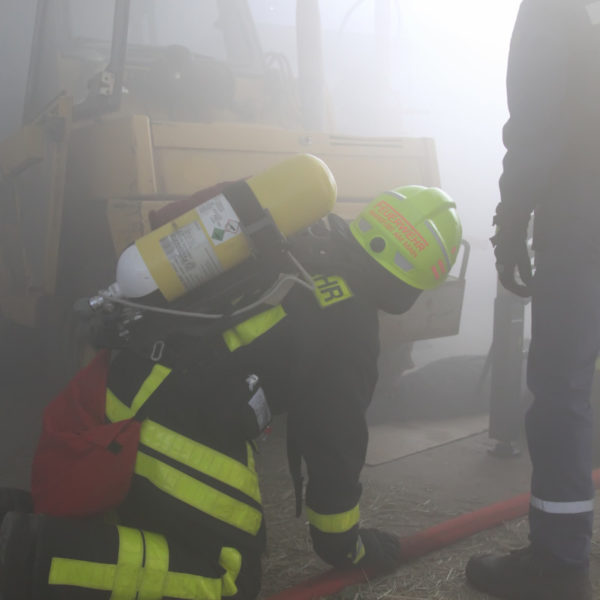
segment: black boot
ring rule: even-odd
[[[529,546],[506,555],[484,555],[472,557],[466,566],[466,577],[472,586],[491,595],[508,600],[592,600],[592,591],[588,569],[568,567],[542,557]]]
[[[31,597],[37,533],[39,522],[43,517],[39,515],[33,515],[20,512],[8,512],[4,517],[0,530],[0,600],[29,600]]]

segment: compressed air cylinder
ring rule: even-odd
[[[115,286],[119,295],[129,298],[139,298],[159,290],[167,301],[172,301],[244,261],[251,255],[251,242],[244,233],[245,224],[238,213],[242,213],[240,202],[258,203],[257,207],[268,210],[276,226],[285,237],[309,226],[330,212],[334,206],[337,191],[334,177],[325,163],[314,155],[302,154],[286,160],[246,180],[224,188],[223,192],[140,238],[123,252],[118,261]]]

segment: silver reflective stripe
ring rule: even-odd
[[[592,512],[594,508],[594,499],[584,501],[562,502],[547,501],[531,496],[530,504],[535,508],[546,513],[553,514],[575,514]]]
[[[261,432],[270,424],[272,417],[270,409],[263,390],[260,386],[248,403],[256,415],[259,431]]]
[[[360,230],[363,232],[366,232],[372,229],[372,225],[365,219],[361,218],[358,225]]]
[[[592,25],[596,25],[600,24],[600,1],[596,1],[590,3],[586,5],[586,9],[591,23]]]
[[[439,234],[433,223],[428,219],[425,223],[441,250],[445,260],[446,266],[447,271],[449,271],[452,264],[449,256],[446,250],[444,243]]]
[[[400,193],[393,190],[389,190],[385,192],[384,193],[384,194],[389,195],[399,200],[406,200],[407,198],[406,196]]]
[[[414,268],[412,264],[402,255],[398,252],[396,252],[394,259],[395,264],[400,268],[405,271],[409,271],[413,269]]]

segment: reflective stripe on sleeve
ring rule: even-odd
[[[148,376],[141,385],[139,390],[134,398],[130,407],[122,403],[108,388],[106,395],[106,417],[113,423],[134,417],[135,415],[148,399],[163,382],[172,370],[160,364],[156,364]]]
[[[233,352],[239,348],[248,345],[279,323],[286,315],[285,311],[281,305],[278,305],[252,317],[221,334],[230,352]]]
[[[584,501],[562,502],[550,501],[543,500],[533,496],[531,496],[530,502],[531,506],[543,512],[551,514],[576,514],[592,512],[594,508],[594,500],[592,499]]]
[[[360,514],[359,505],[356,506],[350,510],[343,513],[331,514],[320,514],[316,512],[308,507],[306,509],[309,522],[315,528],[324,533],[343,533],[353,528],[360,521]]]

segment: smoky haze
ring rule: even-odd
[[[457,354],[487,354],[491,342],[493,303],[496,292],[496,280],[490,243],[492,214],[499,199],[498,184],[504,151],[500,131],[507,118],[505,76],[510,39],[520,0],[362,0],[321,0],[320,4],[325,77],[328,90],[328,109],[336,133],[372,136],[402,136],[431,137],[435,140],[442,188],[457,201],[466,239],[471,249],[460,334],[454,337],[416,343],[414,353],[415,362]],[[265,50],[279,50],[294,57],[294,4],[288,0],[252,0],[251,5],[259,22]]]
[[[29,58],[29,49],[31,42],[35,8],[35,0],[3,0],[0,4],[2,12],[0,18],[0,139],[4,138],[18,128],[22,117],[23,107],[23,102]]]
[[[375,136],[403,136],[432,137],[435,141],[442,187],[457,201],[464,228],[464,237],[472,246],[460,335],[455,337],[419,343],[417,350],[426,359],[439,355],[487,353],[491,339],[493,304],[496,288],[493,258],[488,239],[492,232],[491,219],[498,198],[498,181],[503,153],[500,130],[507,117],[505,95],[505,70],[511,32],[520,0],[362,0],[321,0],[322,39],[329,114],[336,133]],[[0,23],[0,139],[17,129],[20,123],[34,16],[35,0],[2,0],[2,16]],[[292,68],[296,70],[295,35],[295,2],[291,0],[250,0],[249,4],[258,23],[265,51],[282,51],[289,56]]]

